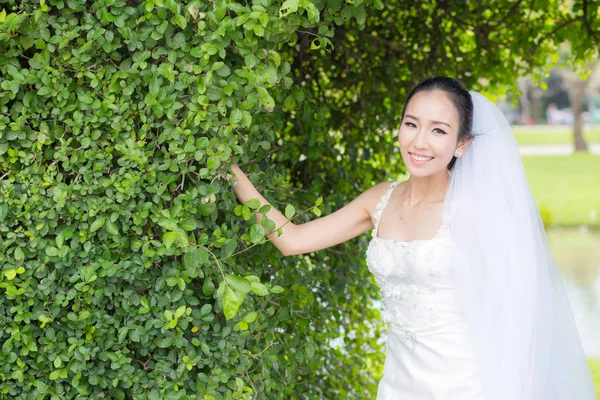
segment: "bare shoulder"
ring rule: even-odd
[[[375,185],[364,192],[365,200],[364,205],[368,213],[372,216],[376,209],[377,205],[388,189],[393,182],[394,181],[385,181]],[[402,183],[399,184],[402,185]]]

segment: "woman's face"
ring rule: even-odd
[[[442,171],[447,171],[447,167],[458,148],[461,154],[469,143],[458,143],[459,121],[459,115],[454,105],[445,92],[437,90],[420,92],[414,95],[406,108],[399,132],[399,141],[401,154],[411,176],[422,177],[433,175]]]

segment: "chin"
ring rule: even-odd
[[[421,170],[410,169],[409,167],[408,171],[411,177],[419,178],[423,178],[435,175],[436,174],[435,170],[434,172],[425,171]]]
[[[421,178],[437,175],[447,171],[447,165],[432,165],[425,167],[427,168],[412,166],[414,165],[409,165],[405,163],[408,171],[411,176]]]

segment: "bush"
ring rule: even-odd
[[[334,311],[348,293],[361,297],[375,294],[365,268],[353,267],[354,278],[369,282],[364,288],[350,290],[332,271],[341,260],[324,268],[307,260],[282,260],[276,248],[250,248],[265,242],[263,225],[274,229],[272,221],[256,221],[255,203],[239,206],[224,176],[233,158],[245,165],[266,155],[279,140],[271,125],[275,93],[291,93],[290,62],[297,29],[317,27],[321,17],[313,3],[288,1],[278,5],[256,0],[252,6],[225,2],[128,1],[42,1],[38,4],[12,1],[0,13],[1,72],[0,131],[2,273],[0,386],[3,397],[17,399],[122,398],[151,399],[282,397],[300,393],[307,396],[373,390],[374,378],[363,369],[369,357],[381,361],[372,337],[355,340],[354,355],[330,349],[332,334],[337,337],[344,307]],[[277,173],[265,181],[252,174],[260,188],[287,186],[285,177]],[[317,381],[317,376],[337,374],[343,364],[354,365],[345,375]],[[276,193],[273,199],[285,198],[286,193]],[[317,274],[323,282],[312,284]]]
[[[343,206],[362,191],[403,169],[391,130],[395,127],[407,87],[422,77],[438,73],[456,75],[475,90],[487,81],[492,89],[515,85],[517,76],[541,65],[570,32],[574,50],[588,56],[590,47],[576,29],[562,29],[574,23],[593,29],[596,25],[577,2],[569,13],[557,5],[535,4],[442,2],[438,4],[373,0],[198,1],[158,0],[52,0],[26,1],[4,0],[0,12],[0,285],[0,392],[5,399],[36,399],[113,398],[117,399],[342,398],[373,398],[382,365],[376,289],[364,261],[366,235],[314,254],[285,258],[265,240],[264,229],[277,229],[270,220],[256,218],[257,202],[239,205],[225,177],[232,162],[237,162],[274,206],[286,210],[300,223]]]

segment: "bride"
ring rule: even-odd
[[[403,111],[398,136],[401,153],[410,175],[406,182],[383,182],[368,189],[342,208],[331,214],[303,224],[289,224],[285,216],[272,207],[266,215],[282,228],[282,234],[271,233],[267,236],[284,255],[302,254],[330,247],[372,230],[372,237],[366,252],[367,265],[381,289],[385,306],[384,318],[390,324],[384,373],[378,388],[377,399],[498,400],[595,400],[593,384],[562,282],[524,172],[517,145],[509,125],[496,106],[479,93],[469,92],[456,80],[444,76],[423,80],[409,93]],[[268,204],[238,166],[234,164],[234,191],[242,203],[256,197],[264,204]]]

